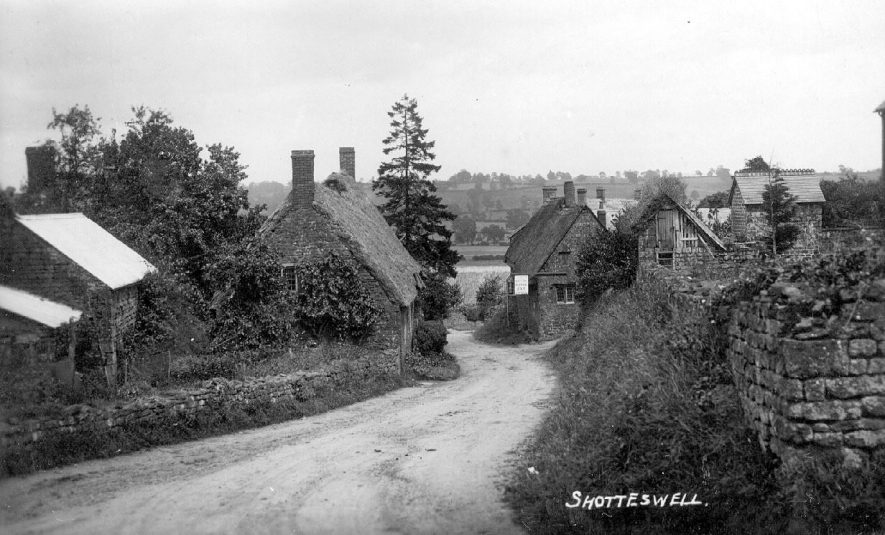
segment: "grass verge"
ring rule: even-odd
[[[481,324],[474,332],[474,338],[481,342],[493,344],[510,345],[515,345],[537,341],[528,331],[513,329],[508,323],[506,317],[506,311],[500,308],[493,316]]]
[[[521,521],[533,533],[870,533],[882,524],[881,508],[885,482],[885,454],[873,458],[863,469],[850,471],[825,460],[787,468],[762,451],[753,432],[743,422],[743,417],[722,349],[723,337],[702,313],[676,308],[669,300],[666,290],[652,282],[643,282],[619,294],[604,296],[588,313],[580,333],[559,343],[548,355],[560,378],[559,397],[525,454],[505,495]],[[666,495],[685,492],[707,505],[679,507],[566,508],[576,490],[584,497],[626,495],[630,493]]]

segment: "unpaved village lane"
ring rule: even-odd
[[[402,389],[388,395],[312,417],[244,432],[175,445],[110,459],[86,462],[25,477],[0,481],[0,531],[7,533],[414,533],[511,533],[520,531],[500,499],[502,483],[516,448],[540,421],[556,380],[539,357],[551,344],[507,348],[486,346],[473,341],[469,333],[450,333],[448,350],[457,356],[463,372],[459,380]]]

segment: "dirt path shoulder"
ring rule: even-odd
[[[91,461],[0,482],[0,531],[10,533],[519,533],[501,499],[501,486],[515,448],[541,420],[543,408],[554,387],[555,378],[539,357],[551,344],[507,348],[486,346],[473,341],[469,333],[451,333],[448,349],[458,357],[463,376],[454,382],[423,384],[320,415],[243,432],[175,445],[105,460]]]

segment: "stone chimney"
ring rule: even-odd
[[[292,200],[294,209],[310,208],[313,202],[315,193],[314,174],[314,150],[291,150],[292,168]]]
[[[596,187],[596,196],[600,201],[604,203],[605,199],[605,188]]]
[[[339,155],[340,169],[342,173],[356,180],[355,171],[355,151],[354,147],[339,147]]]
[[[587,192],[586,188],[580,188],[578,189],[577,190],[577,202],[578,206],[585,206],[586,204],[586,192]]]
[[[566,181],[563,186],[564,190],[565,207],[570,208],[575,206],[575,187],[573,181]]]
[[[542,204],[545,205],[552,199],[555,192],[557,188],[554,186],[543,186],[542,189]]]
[[[46,145],[42,146],[26,147],[25,151],[26,159],[28,186],[29,193],[38,193],[43,191],[51,181],[52,176],[54,173],[54,156],[55,152],[52,146]]]
[[[608,229],[607,220],[607,212],[604,210],[598,210],[596,215],[598,220],[602,224],[604,228]]]

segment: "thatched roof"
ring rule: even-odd
[[[667,194],[662,192],[647,204],[641,215],[633,225],[633,229],[644,230],[652,219],[655,219],[659,211],[676,209],[683,213],[692,224],[700,233],[705,242],[716,247],[721,251],[725,251],[726,247],[719,237],[699,218],[690,210],[676,201]]]
[[[821,176],[816,175],[788,176],[780,176],[788,189],[788,193],[796,197],[796,203],[821,203],[827,202],[820,187]],[[762,195],[770,179],[766,174],[760,176],[735,176],[732,185],[729,196],[729,205],[731,203],[736,187],[740,189],[741,196],[745,205],[763,205]]]
[[[422,268],[406,250],[370,199],[354,182],[352,178],[334,172],[325,182],[329,184],[315,184],[314,210],[328,219],[339,236],[343,238],[352,254],[379,280],[390,296],[403,306],[411,304],[417,295],[418,276]],[[261,228],[260,233],[265,234],[283,222],[292,210],[292,192],[286,200],[270,217]]]
[[[554,198],[536,212],[529,221],[513,234],[507,251],[505,255],[505,261],[511,268],[512,273],[533,276],[539,272],[547,258],[552,254],[582,213],[586,211],[601,229],[602,227],[591,211],[585,206],[576,205],[570,208],[564,207],[564,198]]]

